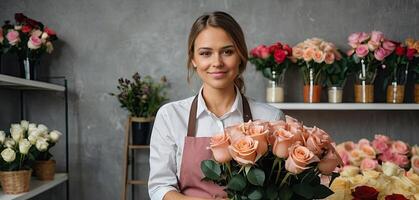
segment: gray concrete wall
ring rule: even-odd
[[[205,11],[224,10],[233,15],[242,26],[245,33],[249,49],[261,43],[270,43],[281,40],[293,45],[309,37],[317,36],[336,43],[338,47],[346,49],[346,38],[351,32],[360,31],[382,30],[390,39],[401,40],[409,36],[419,37],[419,0],[376,0],[372,1],[322,0],[317,1],[291,0],[270,0],[262,1],[240,0],[209,1],[197,0],[127,0],[123,1],[103,0],[76,1],[60,0],[0,0],[0,20],[12,19],[15,12],[22,12],[45,23],[56,31],[60,40],[56,45],[56,49],[47,60],[46,70],[51,76],[64,75],[69,79],[70,103],[70,167],[71,199],[96,199],[111,200],[119,198],[122,185],[122,167],[123,125],[126,119],[127,113],[119,108],[118,102],[106,93],[116,91],[116,80],[120,77],[127,77],[137,71],[157,77],[165,74],[171,83],[169,94],[171,100],[176,100],[191,96],[198,87],[199,83],[187,86],[185,66],[187,35],[193,20]],[[337,141],[367,137],[371,139],[374,133],[384,133],[412,143],[418,143],[419,111],[286,111],[286,113],[295,116],[309,125],[316,124],[331,133]],[[28,117],[32,120],[64,131],[63,112],[63,96],[58,93],[41,93],[33,92],[29,94]],[[16,92],[0,89],[0,129],[4,129],[10,122],[20,119],[16,112]],[[261,102],[264,98],[265,81],[261,74],[255,71],[253,66],[249,65],[245,77],[247,85],[247,95]],[[300,74],[295,70],[289,70],[286,81],[287,85],[286,101],[302,101]],[[137,153],[138,161],[137,170],[142,177],[147,177],[148,165],[146,151]],[[61,187],[39,197],[39,199],[61,199],[65,187]],[[56,149],[56,157],[59,161],[59,168],[64,170],[64,161],[63,141]],[[141,195],[136,199],[148,199],[146,188],[138,187],[137,192]],[[348,101],[352,99],[353,94],[349,80],[345,98]],[[413,101],[409,90],[408,101]]]

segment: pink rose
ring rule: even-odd
[[[411,160],[411,166],[413,170],[416,174],[419,174],[419,156],[417,155],[416,155],[412,157]]]
[[[264,45],[260,45],[252,49],[250,53],[252,53],[250,54],[254,57],[260,58],[261,57],[260,52],[260,50],[263,46],[264,48]]]
[[[348,44],[353,48],[357,48],[357,47],[359,44],[359,39],[361,35],[361,32],[355,32],[357,33],[352,33],[348,38]]]
[[[372,142],[372,146],[375,148],[378,153],[382,153],[388,150],[390,146],[390,138],[386,136],[382,135],[375,135],[375,139]]]
[[[375,42],[370,40],[367,44],[370,51],[374,51],[380,46],[379,43],[375,43]]]
[[[270,56],[270,52],[268,47],[264,46],[262,46],[259,51],[260,53],[260,57],[264,59],[268,58]]]
[[[394,158],[394,157],[390,150],[388,148],[386,151],[382,152],[383,153],[379,156],[379,160],[383,161],[384,162],[388,161],[392,162]]]
[[[392,42],[387,40],[383,42],[382,47],[387,50],[391,52],[395,50],[396,46],[397,45]]]
[[[400,141],[396,141],[391,144],[391,152],[393,153],[402,154],[404,155],[408,153],[409,152],[409,148],[407,144],[399,140]]]
[[[295,144],[289,148],[289,156],[285,163],[285,166],[286,170],[294,174],[298,174],[305,170],[309,168],[310,167],[305,167],[308,165],[314,162],[319,162],[319,160],[317,156],[307,148],[297,143]]]
[[[310,134],[306,142],[306,147],[312,151],[315,155],[319,157],[323,152],[323,149],[327,147],[330,143],[330,138],[328,134],[322,130],[316,127],[313,127],[309,132]]]
[[[335,59],[335,54],[331,52],[328,52],[328,54],[327,52],[324,60],[326,64],[333,64],[333,63]]]
[[[407,156],[406,155],[394,154],[393,158],[393,162],[396,164],[401,167],[405,167],[408,163],[409,165],[409,160]]]
[[[349,165],[350,165],[349,154],[347,151],[340,149],[338,150],[337,150],[343,162],[344,166]]]
[[[360,146],[360,147],[364,145],[370,146],[370,141],[367,139],[363,138],[358,141],[358,146]]]
[[[355,149],[356,146],[354,142],[350,141],[348,141],[343,144],[344,148],[346,151],[350,151],[354,149]]]
[[[304,52],[302,48],[298,47],[293,47],[292,50],[292,56],[298,59],[302,59],[303,58],[303,54]]]
[[[346,56],[351,56],[355,53],[355,49],[352,49],[348,50],[346,54],[348,55]]]
[[[6,36],[7,40],[8,40],[10,45],[14,46],[15,45],[20,41],[19,34],[17,31],[11,30],[13,31],[9,31]]]
[[[31,36],[28,41],[28,48],[33,49],[37,49],[41,47],[42,42],[40,38],[35,36]]]
[[[366,159],[363,159],[360,166],[361,170],[373,170],[377,168],[378,166],[378,162],[379,161],[368,158],[364,158]]]
[[[381,47],[379,47],[374,53],[374,57],[379,61],[383,61],[388,54],[387,50]]]
[[[361,43],[362,43],[370,38],[369,34],[364,32],[361,32],[360,36],[359,34],[358,42]]]
[[[254,140],[248,136],[239,139],[231,145],[229,147],[229,151],[235,161],[236,161],[241,165],[249,165],[249,164],[253,165],[256,161],[257,153],[258,141]]]
[[[31,36],[41,37],[42,33],[42,31],[38,29],[34,29],[31,34]]]
[[[284,129],[280,129],[276,131],[275,132],[273,135],[275,139],[272,149],[272,153],[276,156],[280,158],[288,158],[289,154],[289,148],[293,143],[293,137],[294,135],[288,131]]]
[[[371,34],[371,40],[369,40],[374,42],[374,43],[378,45],[382,42],[384,38],[384,34],[382,32],[378,31],[372,31]]]
[[[230,140],[229,136],[225,133],[224,133],[213,136],[210,140],[210,147],[213,153],[214,158],[217,162],[221,163],[225,163],[229,162],[232,158],[232,157],[229,152],[228,148],[230,144]]]
[[[338,165],[338,161],[336,155],[332,152],[334,151],[329,150],[325,156],[321,159],[318,165],[318,168],[320,172],[324,175],[329,175],[335,170]]]
[[[306,49],[305,48],[303,55],[303,57],[304,61],[308,62],[312,60],[314,55],[314,49],[310,47]]]
[[[368,46],[364,44],[363,45],[359,45],[356,49],[356,51],[355,51],[357,56],[361,58],[364,58],[369,52]]]
[[[315,52],[314,50],[313,60],[317,63],[321,63],[323,62],[325,58],[325,54],[321,51],[320,50],[316,50]]]

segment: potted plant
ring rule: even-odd
[[[343,88],[346,82],[347,78],[351,71],[348,65],[348,62],[347,57],[343,56],[343,58],[338,61],[335,61],[330,67],[326,68],[325,72],[326,78],[326,84],[328,87],[328,97],[329,103],[341,103],[342,101],[343,92]]]
[[[303,76],[304,86],[304,102],[312,103],[316,103],[320,102],[321,89],[324,81],[325,75],[325,70],[333,65],[336,60],[340,60],[342,56],[338,51],[334,44],[323,40],[319,38],[310,38],[296,45],[293,49],[293,55],[297,60],[297,66],[299,66]]]
[[[31,144],[36,147],[32,149],[31,154],[35,157],[35,162],[33,167],[35,176],[40,180],[53,180],[54,178],[56,166],[56,162],[53,158],[53,156],[50,152],[50,150],[58,141],[62,134],[56,130],[49,131],[47,126],[41,124],[37,124],[31,123],[28,127],[28,139]]]
[[[16,24],[14,25],[7,21],[5,23],[2,27],[2,31],[5,36],[2,43],[3,45],[4,52],[16,53],[18,57],[20,65],[20,76],[27,79],[38,80],[38,76],[36,66],[39,66],[41,56],[46,53],[51,53],[53,49],[52,41],[56,40],[57,38],[55,31],[50,28],[43,25],[42,23],[27,17],[21,13],[16,13],[15,18]]]
[[[33,157],[29,152],[35,147],[28,141],[26,132],[27,127],[25,122],[21,124],[12,124],[10,129],[10,133],[6,134],[4,131],[0,131],[0,156],[1,154],[0,163],[0,180],[3,191],[6,194],[17,194],[29,191],[29,186],[31,174],[32,173],[31,166],[32,161]]]
[[[266,102],[284,102],[284,88],[283,83],[286,70],[291,64],[292,48],[287,44],[282,45],[281,41],[276,43],[269,46],[260,45],[255,48],[251,50],[250,55],[249,61],[255,65],[257,71],[261,71],[263,76],[268,79],[268,86],[266,89]]]
[[[149,144],[151,130],[154,117],[161,105],[167,100],[165,90],[167,87],[167,82],[164,76],[161,78],[159,83],[155,82],[150,76],[141,77],[138,72],[132,76],[133,80],[122,78],[118,80],[119,85],[117,87],[120,93],[111,93],[111,95],[116,96],[121,104],[121,107],[127,109],[130,113],[130,117],[139,118],[132,123],[133,141],[133,145],[140,145]]]
[[[355,94],[355,102],[360,103],[370,103],[374,102],[374,83],[377,72],[377,67],[382,65],[386,57],[387,57],[393,52],[395,48],[395,44],[384,37],[384,33],[377,31],[373,31],[370,33],[360,32],[352,33],[348,38],[348,43],[351,48],[347,53],[350,59],[351,67],[355,69],[356,73]]]
[[[405,44],[407,48],[407,53],[406,53],[408,58],[412,58],[411,60],[409,59],[410,65],[411,67],[410,68],[414,74],[415,76],[414,78],[415,82],[414,93],[415,99],[414,99],[416,103],[419,103],[419,40],[416,40],[416,41],[412,38],[408,38],[407,40],[406,38]]]

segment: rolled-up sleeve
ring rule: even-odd
[[[150,144],[150,156],[149,160],[150,166],[150,172],[149,176],[148,189],[151,200],[159,200],[163,199],[164,195],[168,192],[173,190],[178,191],[178,187],[176,173],[176,148],[177,148],[175,140],[171,134],[169,127],[170,120],[167,114],[165,107],[163,106],[159,111],[156,116],[153,128],[152,133]]]

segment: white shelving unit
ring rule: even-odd
[[[50,189],[62,183],[67,182],[66,189],[66,199],[69,199],[68,167],[69,163],[68,162],[68,109],[67,84],[67,80],[63,77],[55,77],[64,80],[64,86],[45,82],[29,80],[17,77],[0,74],[0,88],[3,88],[15,90],[20,90],[21,100],[21,110],[24,103],[22,96],[23,91],[33,90],[37,90],[57,92],[63,92],[65,99],[65,119],[66,127],[65,134],[66,144],[65,148],[66,152],[66,173],[59,173],[55,174],[55,179],[51,181],[41,181],[33,178],[30,183],[30,188],[29,192],[16,195],[5,195],[0,188],[0,200],[24,200],[29,199]]]
[[[30,183],[30,188],[29,192],[15,195],[7,195],[0,191],[0,200],[24,200],[29,199],[58,185],[68,180],[68,175],[65,173],[56,173],[55,176],[54,180],[50,181],[40,181],[35,178],[32,179]]]
[[[403,104],[381,103],[269,103],[273,106],[283,110],[419,110],[419,104],[407,103]]]

